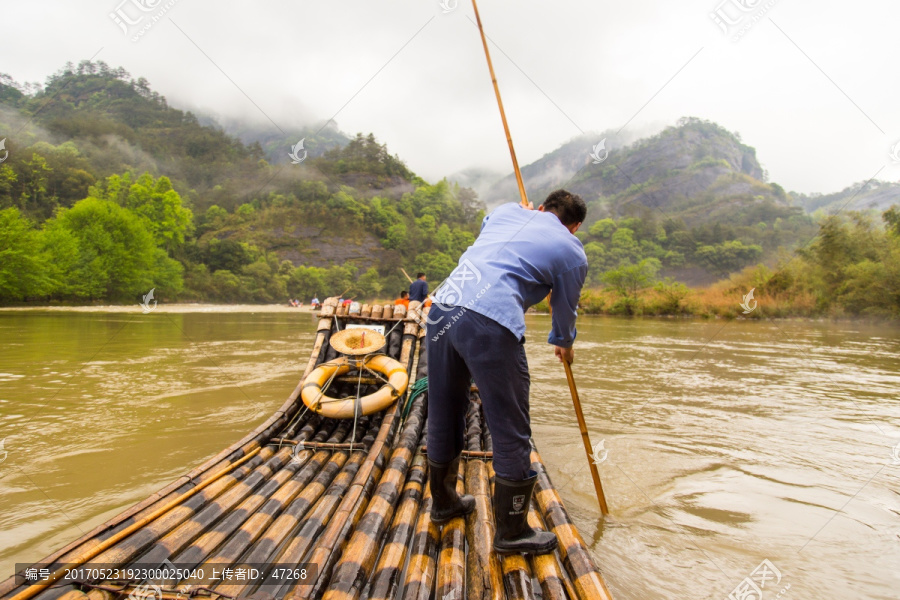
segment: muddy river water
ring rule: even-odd
[[[617,599],[723,599],[750,580],[763,584],[763,599],[837,598],[900,599],[900,326],[799,321],[729,321],[581,318],[574,371],[612,516],[601,520],[563,371],[544,342],[550,319],[529,315],[528,352],[532,375],[532,416],[535,440],[553,479]],[[34,562],[146,496],[241,437],[279,407],[295,385],[314,337],[314,319],[304,311],[260,307],[222,312],[200,306],[183,311],[2,311],[0,324],[0,579],[12,575],[14,562]]]

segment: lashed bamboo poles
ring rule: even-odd
[[[532,570],[540,585],[542,600],[564,600],[568,597],[564,572],[558,561],[556,552],[548,554],[533,555],[530,559]],[[528,514],[528,523],[535,531],[543,531],[544,527],[535,506],[533,504]]]
[[[242,565],[270,563],[297,564],[321,531],[338,506],[340,499],[355,476],[365,457],[364,451],[355,451],[348,461],[348,453],[340,452],[331,456],[322,470],[311,485],[307,486],[284,513],[270,526],[265,535],[242,560]],[[245,595],[244,590],[250,586],[245,584],[226,582],[214,588],[217,592],[234,596]],[[284,542],[290,542],[283,554],[278,555],[278,551]],[[268,591],[277,591],[269,586]],[[293,556],[302,557],[291,560]]]
[[[167,534],[142,556],[142,562],[160,563],[171,556],[177,556],[180,563],[192,566],[198,562],[241,524],[246,514],[253,511],[293,473],[290,469],[281,469],[291,461],[292,448],[286,446],[220,497],[211,502],[191,518]],[[318,437],[324,439],[333,427],[332,423],[327,429],[319,432]],[[313,432],[308,431],[301,435],[301,441]],[[212,530],[203,535],[208,528]]]
[[[349,532],[357,523],[366,505],[375,483],[381,475],[390,449],[388,442],[393,436],[399,423],[398,416],[399,404],[395,403],[385,418],[378,435],[367,457],[342,501],[334,517],[320,537],[316,546],[305,561],[315,564],[319,569],[317,580],[311,583],[295,585],[285,598],[299,598],[318,597],[318,590],[325,588],[331,574],[331,570],[340,554],[339,545],[346,539]]]
[[[310,546],[315,538],[315,532],[322,527],[336,506],[340,498],[355,475],[365,455],[362,445],[357,441],[358,450],[348,462],[349,453],[345,451],[333,453],[325,451],[317,452],[305,467],[308,471],[305,478],[315,476],[311,483],[304,485],[299,493],[244,554],[238,567],[248,568],[252,564],[258,565],[272,562],[283,543],[289,540],[292,533],[297,532],[291,543],[304,540]],[[225,582],[216,588],[217,592],[233,596],[246,595],[252,586],[239,582]],[[358,430],[358,436],[374,439],[375,423],[367,432],[362,429]],[[313,513],[307,514],[314,505]],[[214,564],[214,560],[210,559],[209,563]],[[305,550],[300,548],[301,555]]]
[[[296,412],[295,400],[299,393],[299,386],[281,408],[255,430],[231,446],[149,497],[95,528],[90,532],[40,561],[40,565],[49,565],[53,568],[61,568],[66,565],[75,564],[90,551],[106,544],[109,539],[114,538],[118,541],[123,531],[133,532],[141,527],[135,527],[135,523],[147,523],[167,507],[171,508],[206,486],[212,483],[250,453],[256,453],[260,448],[259,441],[270,437],[273,431],[283,427],[288,418]],[[16,578],[10,577],[0,585],[0,597],[4,597],[17,587]],[[204,493],[204,497],[211,497],[210,492],[223,490],[223,486],[216,483],[215,487]],[[188,501],[197,506],[193,499]],[[35,589],[35,585],[28,588]]]
[[[479,600],[499,600],[505,597],[498,556],[491,550],[495,531],[492,507],[492,498],[489,468],[484,460],[467,459],[465,463],[465,487],[475,500],[475,511],[467,516],[466,536],[468,547],[466,558],[466,582],[467,598]],[[482,453],[482,424],[483,416],[480,402],[471,401],[467,414],[466,451],[464,455],[471,457]]]
[[[260,441],[271,436],[272,432],[283,426],[289,417],[296,413],[300,386],[298,385],[282,407],[252,432],[177,480],[166,486],[146,499],[95,528],[83,536],[40,561],[41,565],[50,565],[57,570],[66,566],[82,564],[87,556],[93,556],[119,541],[198,492],[215,481],[260,450]],[[0,596],[4,596],[19,586],[14,576],[0,583]],[[37,583],[24,590],[25,597],[31,597],[45,587]],[[223,486],[219,485],[214,488],[220,492]],[[20,597],[21,592],[11,598]]]
[[[324,600],[346,600],[358,598],[374,567],[378,551],[383,542],[383,537],[391,520],[395,506],[425,423],[425,411],[424,398],[420,396],[414,403],[406,420],[398,442],[392,452],[388,468],[382,477],[364,514],[346,546],[330,580],[330,585],[324,596]]]
[[[258,448],[233,464],[223,469],[200,485],[169,502],[168,504],[157,509],[152,513],[94,547],[90,548],[73,560],[69,561],[65,567],[56,570],[45,580],[35,583],[13,596],[10,600],[26,600],[36,595],[57,581],[65,575],[65,569],[77,567],[94,558],[117,543],[159,517],[176,508],[180,504],[233,471],[242,464],[251,460],[258,454],[266,453]],[[120,561],[112,564],[119,564],[124,561]]]
[[[317,471],[315,463],[311,470],[304,467],[313,456],[313,451],[305,451],[296,454],[257,491],[202,535],[172,560],[183,568],[193,568],[203,561],[208,565],[229,565],[238,559],[240,555],[285,506],[298,495]],[[341,422],[329,440],[339,441],[345,438],[349,432],[349,423]],[[328,422],[315,435],[312,440],[325,440],[335,423]],[[310,437],[311,431],[301,431],[301,439]],[[330,454],[323,451],[319,467]],[[226,538],[230,538],[222,548],[212,554]]]
[[[254,547],[246,561],[251,562],[274,562],[294,564],[301,562],[302,558],[316,542],[318,536],[331,519],[347,489],[356,478],[359,468],[363,464],[381,425],[380,419],[376,419],[357,446],[358,450],[351,455],[344,451],[333,454],[320,474],[311,486],[307,486],[285,513],[270,528],[265,539]]]
[[[337,517],[328,525],[315,549],[310,554],[307,561],[316,564],[320,569],[316,582],[297,585],[289,591],[288,597],[304,598],[313,595],[327,583],[331,568],[339,555],[334,552],[340,541],[346,539],[349,527],[355,526],[365,506],[375,480],[380,476],[390,449],[389,440],[392,439],[398,425],[399,403],[395,402],[387,412],[378,435],[365,462],[358,473],[350,489],[342,501],[337,513]],[[414,333],[419,326],[415,323],[406,323],[400,359],[401,364],[409,365],[416,338]]]
[[[415,457],[395,513],[393,521],[373,574],[368,596],[370,600],[391,600],[395,598],[403,568],[409,549],[409,540],[415,529],[416,518],[422,506],[425,485],[426,463],[425,457],[420,451]]]
[[[252,472],[221,495],[206,505],[202,509],[166,534],[141,555],[141,561],[151,564],[160,564],[169,557],[179,552],[206,529],[214,524],[225,514],[234,509],[288,461],[291,454],[290,448],[285,448],[273,455],[267,448],[264,452],[271,455],[264,458],[264,463],[255,467]],[[100,556],[97,562],[101,564],[107,562]],[[130,551],[135,545],[129,545]],[[120,561],[109,561],[113,563]]]
[[[582,538],[570,518],[557,492],[552,485],[537,451],[532,450],[532,469],[537,470],[537,478],[535,498],[551,531],[556,534],[559,541],[559,551],[576,591],[578,598],[604,600],[611,600],[611,596],[600,574],[595,568]]]
[[[464,590],[466,578],[466,560],[465,556],[466,526],[465,518],[457,517],[442,525],[440,541],[440,547],[436,572],[436,585],[435,594],[436,598],[446,598],[456,600],[461,600],[465,595],[462,591]],[[457,491],[461,495],[465,492],[462,480],[457,479]]]
[[[400,599],[405,600],[429,600],[434,586],[436,567],[436,555],[440,534],[438,526],[431,521],[430,513],[433,500],[432,500],[430,487],[426,485],[422,508],[419,513],[414,534],[410,548],[410,555],[403,589]]]

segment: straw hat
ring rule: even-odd
[[[331,346],[340,353],[353,356],[369,354],[378,350],[384,346],[386,337],[374,330],[366,328],[356,328],[354,329],[346,329],[331,336],[330,341]]]

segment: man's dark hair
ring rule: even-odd
[[[408,296],[409,295],[408,291],[404,290],[403,289],[400,293],[400,298],[402,299]]]
[[[422,277],[426,275],[425,274],[424,272],[418,272],[416,277],[417,279]]]
[[[562,189],[554,191],[550,194],[543,203],[544,211],[554,213],[565,226],[570,226],[575,224],[584,222],[587,210],[584,200],[579,196]]]

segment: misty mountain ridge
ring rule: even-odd
[[[582,196],[589,206],[589,223],[607,217],[627,216],[642,208],[654,210],[660,218],[681,219],[692,225],[718,221],[727,222],[759,203],[801,207],[809,213],[821,208],[829,212],[839,209],[855,195],[850,210],[874,209],[880,211],[900,201],[900,184],[872,181],[861,191],[862,182],[829,195],[786,193],[782,186],[770,181],[758,159],[754,148],[743,143],[740,137],[717,124],[692,117],[686,117],[656,135],[634,141],[626,140],[610,131],[576,137],[521,169],[529,199],[537,204],[552,190],[563,187]],[[489,209],[503,202],[520,201],[515,176],[510,174],[491,185],[482,197]],[[602,140],[605,147],[595,149]]]

